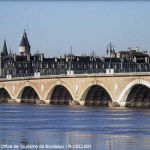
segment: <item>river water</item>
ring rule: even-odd
[[[0,149],[57,149],[72,150],[76,149],[93,150],[150,150],[150,111],[147,109],[138,109],[116,108],[84,107],[86,106],[56,106],[52,105],[46,106],[29,105],[17,104],[18,105],[10,104],[0,104]]]

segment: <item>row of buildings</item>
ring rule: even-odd
[[[116,52],[112,43],[109,44],[106,51],[108,56],[104,57],[96,56],[93,52],[91,55],[77,56],[71,53],[60,57],[55,57],[49,58],[45,57],[43,53],[37,52],[33,55],[31,53],[31,48],[26,32],[24,31],[19,47],[19,54],[16,54],[8,53],[7,45],[6,44],[6,40],[4,40],[4,42],[0,57],[0,75],[1,77],[5,77],[9,75],[14,76],[28,76],[33,75],[38,73],[38,75],[51,75],[62,74],[73,73],[77,74],[86,73],[107,73],[107,70],[112,70],[115,72],[143,72],[150,71],[150,57],[147,53],[147,51],[140,51],[138,48],[134,49],[129,48],[127,49],[129,50]]]

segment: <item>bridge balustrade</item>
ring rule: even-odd
[[[132,72],[136,73],[135,72],[141,73],[139,72],[150,72],[150,68],[127,68],[119,69],[121,68],[117,69],[118,68],[114,69],[114,74],[115,73],[134,73]],[[84,74],[104,74],[108,73],[106,71],[106,69],[88,69],[84,70],[73,70],[74,74],[78,74],[76,75],[81,74],[79,75]],[[67,75],[67,70],[51,70],[53,71],[45,72],[40,72],[40,75],[38,76],[47,76],[62,75]],[[23,74],[25,73],[21,73],[17,74],[14,75],[13,73],[12,76],[10,73],[11,77],[35,77],[35,75],[36,74],[32,73]],[[0,78],[7,78],[8,74],[7,76],[2,75],[1,77],[0,75]],[[108,69],[112,69],[114,68],[106,68]]]

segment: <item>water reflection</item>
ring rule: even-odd
[[[92,147],[86,149],[98,150],[100,149],[113,150],[113,149],[122,150],[145,149],[146,150],[150,149],[150,126],[149,128],[150,121],[149,114],[150,114],[149,110],[135,109],[120,109],[87,107],[75,106],[77,107],[63,106],[50,106],[10,105],[6,105],[2,104],[4,105],[0,105],[0,144],[25,145],[56,145],[65,146],[61,149],[71,150],[69,149],[76,149],[67,147],[65,145],[89,145]]]
[[[96,150],[103,149],[110,150],[114,149],[123,150],[143,149],[148,150],[150,147],[150,142],[149,144],[150,136],[146,136],[122,135],[109,135],[103,134],[105,135],[95,134],[85,134],[78,132],[65,132],[57,133],[41,131],[27,132],[19,132],[17,131],[15,135],[10,132],[8,134],[6,131],[7,136],[3,136],[3,138],[1,138],[1,144],[5,144],[32,145],[58,145],[62,146],[71,145],[89,145],[92,147],[88,149]],[[70,149],[65,147],[65,148],[62,149]]]

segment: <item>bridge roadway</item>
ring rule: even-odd
[[[113,74],[98,74],[66,75],[59,75],[48,76],[30,77],[6,78],[0,79],[0,100],[2,101],[15,102],[19,103],[24,102],[29,102],[51,104],[61,103],[66,104],[94,105],[110,106],[114,105],[121,106],[150,106],[150,73],[115,73]]]

